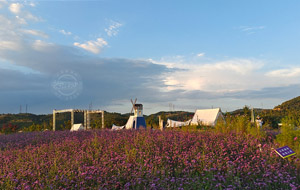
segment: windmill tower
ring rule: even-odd
[[[112,129],[113,130],[120,130],[125,128],[126,129],[137,129],[146,128],[146,124],[145,120],[143,116],[143,105],[141,104],[136,104],[137,99],[134,100],[136,101],[132,101],[132,98],[131,101],[132,105],[131,114],[128,120],[126,124],[122,126],[117,126],[113,124]],[[132,115],[132,113],[133,113],[135,114]]]
[[[137,99],[133,102],[131,98],[132,107],[131,114],[134,112],[134,114],[133,116],[131,115],[126,125],[126,128],[138,129],[142,128],[146,128],[146,124],[145,119],[143,115],[143,106],[142,104],[138,104],[136,103]]]

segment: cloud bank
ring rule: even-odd
[[[177,56],[155,60],[151,59],[104,58],[92,54],[100,54],[108,46],[108,42],[102,38],[80,42],[74,42],[73,46],[53,43],[48,32],[32,28],[30,23],[39,22],[40,18],[33,15],[26,9],[30,4],[11,3],[6,5],[10,11],[10,15],[0,14],[0,99],[0,112],[17,112],[20,105],[29,104],[29,111],[37,113],[50,113],[52,109],[77,108],[87,108],[92,101],[94,108],[105,109],[111,111],[130,112],[130,99],[137,97],[145,106],[145,113],[151,113],[162,110],[167,110],[171,101],[177,108],[192,111],[197,108],[205,108],[218,105],[228,111],[246,105],[260,106],[263,101],[267,107],[271,107],[287,99],[297,96],[300,91],[300,67],[290,67],[279,69],[266,69],[269,64],[267,61],[250,58],[229,58],[222,60],[207,59],[207,56],[203,53],[187,57],[183,56]],[[66,70],[70,70],[78,74],[82,83],[82,90],[79,95],[69,100],[60,99],[52,93],[53,89],[51,83],[58,78],[56,74]],[[115,36],[122,24],[116,22],[111,24],[106,30],[108,36]],[[64,30],[59,31],[66,36],[73,34]],[[91,55],[85,53],[85,51],[91,52]],[[244,28],[245,32],[251,30]]]

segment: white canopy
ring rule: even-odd
[[[79,123],[81,124],[73,124],[73,126],[72,126],[70,131],[74,131],[85,130],[84,126],[82,125],[84,124]]]
[[[118,126],[113,124],[112,129],[113,130],[129,129],[130,129],[134,128],[133,127],[134,116],[130,116],[126,124],[122,126]]]
[[[169,119],[167,121],[166,127],[178,127],[190,125],[191,120],[190,120],[183,122],[173,120]]]
[[[113,124],[112,129],[113,130],[121,130],[125,128],[125,124],[124,126],[117,126]]]
[[[134,116],[130,116],[125,126],[126,129],[131,129],[135,126],[133,126]]]
[[[191,122],[191,125],[196,125],[200,124],[212,126],[215,126],[217,122],[220,117],[224,120],[224,118],[220,108],[216,108],[214,109],[208,109],[196,110],[196,111]]]

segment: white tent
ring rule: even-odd
[[[76,131],[85,130],[84,126],[82,125],[84,124],[79,123],[81,124],[73,124],[73,126],[72,126],[70,131]]]
[[[120,130],[124,129],[125,126],[117,126],[113,124],[112,129],[113,130]]]
[[[125,129],[132,129],[133,127],[134,116],[130,116],[126,124],[125,125]]]
[[[191,120],[185,121],[187,122],[182,122],[169,119],[167,121],[166,127],[178,127],[190,125]]]
[[[112,126],[112,130],[116,130],[127,129],[132,129],[133,128],[133,124],[134,116],[130,116],[126,124],[122,126],[118,126],[113,124]]]
[[[192,119],[191,124],[192,125],[197,125],[199,124],[211,126],[215,126],[218,120],[220,119],[224,120],[224,118],[220,108],[217,108],[213,109],[208,109],[196,110],[196,111]]]
[[[113,130],[130,129],[137,129],[141,127],[147,128],[146,127],[145,121],[144,117],[138,116],[133,115],[135,116],[130,116],[126,124],[122,126],[117,126],[113,124],[112,129]]]
[[[112,126],[112,130],[116,130],[127,129],[132,129],[133,128],[133,124],[134,116],[130,116],[126,124],[122,126],[118,126],[113,124]]]

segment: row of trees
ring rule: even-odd
[[[6,124],[3,124],[1,129],[0,132],[3,134],[8,134],[17,132],[18,128],[17,125],[14,125],[10,123]]]

